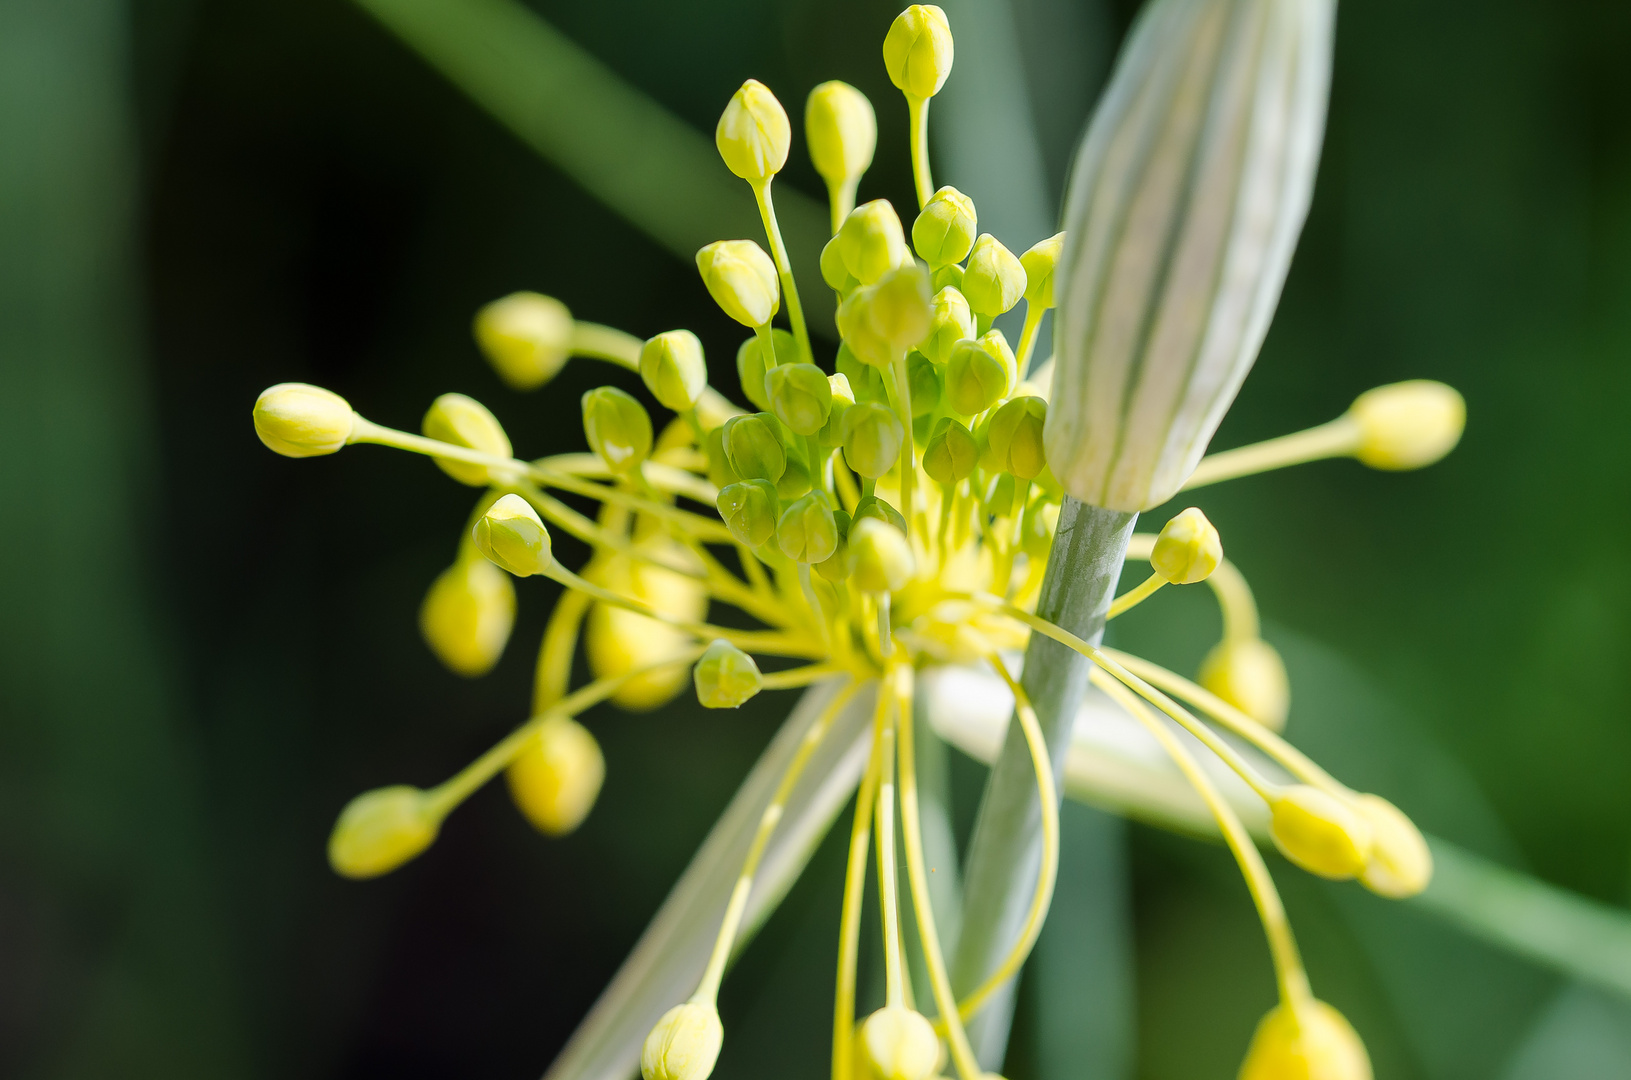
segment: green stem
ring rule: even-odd
[[[752,185],[766,234],[772,249],[772,256],[778,272],[783,300],[786,306],[792,331],[804,362],[813,362],[813,355],[802,307],[785,245],[778,225],[771,193],[771,178]],[[773,353],[766,356],[767,364],[773,357]]]
[[[911,133],[911,153],[916,193],[920,209],[925,205],[933,193],[928,152],[928,123],[929,99],[907,95]]]

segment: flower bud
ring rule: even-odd
[[[1283,660],[1273,647],[1259,638],[1225,639],[1212,649],[1203,660],[1197,679],[1203,687],[1269,729],[1276,731],[1283,730],[1289,709],[1290,686]]]
[[[692,646],[692,638],[686,631],[621,607],[597,602],[590,610],[585,633],[585,654],[594,677],[605,679],[626,678],[611,699],[620,708],[643,712],[667,703],[684,688],[688,674],[684,664],[672,663]],[[583,573],[589,580],[615,593],[643,603],[677,620],[696,622],[705,616],[709,598],[705,587],[698,579],[620,553],[600,556]],[[646,540],[641,546],[655,547],[672,564],[683,565],[695,557],[674,540],[659,537]]]
[[[727,457],[735,473],[744,479],[766,480],[775,483],[786,469],[787,461],[783,442],[767,419],[773,420],[769,413],[732,417],[725,425],[723,439]]]
[[[835,585],[846,581],[849,572],[847,536],[853,523],[849,513],[840,510],[833,512],[834,523],[837,543],[833,552],[827,559],[814,565],[816,572]]]
[[[834,80],[820,84],[811,91],[806,104],[805,129],[811,160],[817,172],[829,185],[844,185],[855,181],[871,166],[875,150],[877,134],[875,113],[868,99],[857,89],[844,82]]]
[[[865,1056],[877,1080],[925,1080],[933,1074],[939,1058],[940,1045],[931,1023],[917,1011],[900,1006],[887,1006],[871,1014],[863,1024],[859,1033],[865,1049]]]
[[[646,387],[663,406],[676,412],[684,412],[694,408],[707,384],[707,370],[702,346],[696,335],[686,329],[661,333],[645,342],[639,357],[639,372]]]
[[[956,264],[951,264],[935,269],[931,275],[931,289],[936,292],[949,287],[960,290],[966,272],[963,267]]]
[[[945,186],[936,191],[924,205],[912,227],[912,241],[917,254],[935,269],[958,263],[968,256],[974,245],[977,228],[977,213],[971,199],[953,187]]]
[[[781,171],[787,160],[791,139],[790,123],[785,110],[770,90],[757,80],[749,79],[734,93],[716,126],[716,146],[728,169],[737,176],[750,182],[763,181]]]
[[[766,375],[766,388],[773,412],[793,433],[803,436],[815,435],[826,422],[832,407],[832,389],[827,376],[821,369],[810,363],[779,364]]]
[[[862,497],[857,504],[851,525],[853,530],[853,523],[867,519],[875,519],[893,526],[904,535],[909,531],[903,515],[892,505],[874,495]]]
[[[1299,784],[1286,787],[1271,803],[1271,834],[1276,845],[1289,860],[1313,874],[1336,880],[1354,877],[1366,866],[1372,844],[1371,829],[1365,818],[1338,797],[1312,786]]]
[[[431,845],[439,831],[440,817],[434,814],[426,792],[412,786],[398,785],[373,790],[357,796],[342,810],[329,840],[328,855],[331,867],[340,875],[355,879],[365,879],[382,875],[411,860]]]
[[[693,669],[693,678],[699,702],[706,708],[736,708],[759,693],[762,687],[762,676],[752,656],[723,639],[716,639],[706,649]]]
[[[939,92],[952,68],[954,51],[953,40],[945,13],[938,6],[913,4],[897,16],[887,33],[883,48],[884,63],[892,83],[909,97],[928,99]]]
[[[999,331],[994,331],[977,340],[963,339],[953,347],[945,375],[945,399],[958,414],[971,416],[984,411],[1003,399],[1012,390],[1017,364]]]
[[[782,503],[788,503],[802,496],[812,489],[812,480],[807,467],[800,456],[789,456],[782,476],[777,480],[775,485],[778,496]]]
[[[552,716],[542,721],[507,768],[506,776],[513,801],[535,828],[549,836],[562,836],[575,830],[589,813],[603,784],[605,767],[601,749],[589,731],[573,719],[563,716]]]
[[[779,514],[779,499],[775,486],[766,480],[751,480],[731,484],[720,490],[716,503],[720,515],[735,539],[751,549],[756,549],[769,540],[775,532]]]
[[[837,234],[838,250],[848,274],[864,285],[874,284],[887,272],[910,262],[902,225],[889,200],[877,199],[858,206],[846,217]]]
[[[984,501],[989,512],[999,517],[1012,518],[1019,509],[1016,505],[1017,487],[1013,474],[1005,472],[999,472],[988,476]]]
[[[486,559],[463,558],[437,576],[427,593],[420,610],[419,623],[423,637],[442,664],[460,676],[475,677],[488,673],[500,658],[513,628],[516,595],[509,577]]]
[[[1251,33],[1222,32],[1212,5],[1169,3],[1136,22],[1071,168],[1056,283],[1055,358],[1047,434],[1049,465],[1067,492],[1087,504],[1131,513],[1151,508],[1171,498],[1190,476],[1254,360],[1270,322],[1310,200],[1324,126],[1335,0],[1245,0],[1237,13]]]
[[[975,320],[964,297],[958,289],[947,287],[939,290],[933,297],[929,333],[920,350],[934,363],[943,366],[948,362],[953,348],[959,340],[976,338]]]
[[[1359,426],[1360,442],[1353,456],[1372,468],[1388,470],[1410,470],[1435,463],[1451,451],[1462,436],[1465,420],[1465,403],[1460,393],[1443,383],[1427,380],[1413,380],[1374,388],[1359,396],[1350,408],[1349,415]]]
[[[1042,310],[1054,307],[1054,274],[1062,249],[1065,234],[1061,232],[1034,245],[1019,257],[1026,276],[1025,297],[1029,306]]]
[[[988,232],[978,238],[970,255],[960,288],[973,312],[988,318],[994,318],[1015,306],[1026,290],[1027,274],[1020,260]]]
[[[1257,1026],[1239,1075],[1239,1080],[1372,1080],[1372,1069],[1362,1041],[1347,1020],[1335,1009],[1326,1003],[1310,999],[1289,1008],[1284,1002],[1271,1010]]]
[[[906,382],[911,414],[914,420],[925,416],[937,410],[943,395],[943,381],[940,369],[919,351],[914,350],[907,355],[906,361],[907,375]]]
[[[905,432],[900,422],[888,407],[875,402],[857,403],[845,411],[842,443],[845,460],[851,470],[864,477],[878,479],[898,463]]]
[[[820,271],[824,282],[832,289],[842,294],[847,294],[860,284],[858,280],[851,275],[843,260],[839,237],[836,233],[823,246],[819,260]]]
[[[828,377],[829,390],[831,397],[831,405],[827,420],[819,434],[819,441],[823,447],[834,447],[842,444],[842,428],[844,415],[848,408],[855,404],[855,397],[848,378],[843,374],[835,374]]]
[[[1170,519],[1156,539],[1150,559],[1152,569],[1170,584],[1189,584],[1206,580],[1223,559],[1221,541],[1216,529],[1198,508],[1189,507]]]
[[[708,481],[718,490],[740,480],[729,462],[723,443],[724,430],[722,425],[708,430],[705,437],[705,448],[708,460]]]
[[[553,564],[550,536],[541,519],[523,497],[512,493],[499,497],[472,529],[472,537],[478,549],[493,563],[519,577],[541,573]]]
[[[1402,899],[1417,895],[1426,889],[1433,875],[1433,858],[1425,839],[1409,817],[1387,800],[1372,794],[1363,794],[1357,797],[1355,807],[1371,828],[1372,842],[1369,858],[1358,878],[1367,888],[1384,897]]]
[[[744,326],[755,328],[768,324],[780,306],[780,288],[774,264],[761,247],[751,240],[730,240],[711,243],[698,251],[696,260],[699,272],[711,296],[726,314]]]
[[[492,301],[481,308],[475,317],[473,329],[477,343],[503,381],[514,389],[523,391],[535,389],[553,379],[570,357],[574,326],[572,317],[566,306],[554,298],[536,293],[523,291]]]
[[[629,394],[615,387],[603,386],[587,392],[582,396],[582,413],[586,439],[590,447],[614,473],[624,473],[636,470],[650,454],[653,436],[650,418],[643,406]]]
[[[902,531],[875,518],[863,517],[853,523],[848,540],[848,555],[850,576],[856,588],[869,593],[895,592],[905,587],[915,571],[915,562],[908,539]]]
[[[253,409],[253,420],[256,433],[264,445],[280,455],[297,458],[331,454],[347,444],[353,429],[354,412],[344,398],[325,389],[302,383],[284,383],[272,386],[260,394]]]
[[[866,364],[880,368],[889,366],[928,335],[932,310],[927,274],[913,262],[887,273],[873,285],[856,289],[841,304],[837,313],[838,329],[855,356]]]
[[[767,371],[778,364],[794,362],[798,356],[796,342],[791,333],[778,327],[771,330],[773,358],[768,363],[758,334],[744,341],[737,351],[736,362],[743,395],[760,410],[769,410],[771,404],[766,394],[765,377]]]
[[[923,453],[922,466],[929,477],[942,484],[953,484],[972,475],[978,457],[978,449],[974,437],[965,426],[955,419],[947,417],[938,421]]]
[[[781,514],[776,529],[777,544],[782,553],[795,562],[812,564],[822,562],[831,557],[837,548],[837,534],[834,516],[823,494],[812,492],[791,503]]]
[[[1039,397],[1024,396],[1010,399],[995,411],[987,427],[987,449],[995,468],[1012,474],[1018,479],[1031,480],[1041,473],[1046,464],[1043,446],[1043,430],[1047,409],[1046,402]]]
[[[648,1035],[642,1047],[640,1067],[643,1080],[706,1080],[712,1072],[722,1046],[723,1030],[717,1011],[711,1006],[694,1002],[688,1002],[674,1007],[664,1014]]]
[[[513,456],[511,444],[499,422],[483,405],[464,395],[449,393],[437,397],[423,419],[421,429],[425,437],[505,458]],[[494,481],[489,467],[436,456],[433,461],[446,473],[463,484],[482,487]]]

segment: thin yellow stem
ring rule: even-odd
[[[847,181],[827,183],[831,215],[831,234],[836,235],[843,222],[854,209],[859,177]]]
[[[1325,424],[1306,430],[1208,456],[1201,461],[1182,489],[1187,491],[1214,483],[1316,460],[1351,455],[1359,448],[1361,434],[1357,421],[1346,415]]]
[[[784,241],[776,218],[771,190],[772,177],[751,185],[756,199],[780,282],[782,295],[793,334],[802,358],[806,362],[813,362],[813,354],[799,296]],[[765,358],[767,368],[773,361],[773,354],[767,354]]]
[[[638,370],[638,362],[643,343],[640,339],[620,330],[592,322],[574,321],[569,349],[572,355],[592,358],[610,362],[631,370]]]
[[[879,896],[885,960],[886,1004],[894,1008],[904,1005],[904,956],[900,933],[894,818],[895,810],[895,726],[891,717],[893,701],[880,684],[875,720],[881,731],[878,742],[879,768],[879,790],[877,802],[874,808],[879,882]]]
[[[907,95],[911,136],[911,155],[915,187],[920,210],[934,193],[928,151],[928,121],[929,99]]]
[[[1114,618],[1139,604],[1167,584],[1167,580],[1156,574],[1151,574],[1145,581],[1131,590],[1115,598],[1108,611],[1106,618]]]
[[[909,535],[915,527],[914,504],[914,487],[916,474],[915,443],[912,433],[912,406],[905,358],[904,354],[895,359],[889,368],[884,369],[886,388],[904,431],[899,458],[901,513],[908,525]]]
[[[761,688],[765,690],[790,689],[803,687],[847,670],[841,665],[829,661],[762,675]]]
[[[574,590],[567,590],[558,600],[551,613],[542,642],[536,666],[532,714],[538,715],[555,705],[563,696],[569,683],[578,632],[591,603],[589,596]]]
[[[1026,312],[1016,357],[1018,378],[1023,380],[1027,377],[1029,363],[1036,344],[1041,320],[1047,309],[1027,300]]]
[[[1256,603],[1248,583],[1237,567],[1225,558],[1206,580],[1218,600],[1224,624],[1224,640],[1256,639],[1261,631]],[[1126,555],[1127,559],[1148,560],[1152,554],[1157,535],[1147,533],[1135,533],[1130,540]]]
[[[855,998],[860,927],[872,817],[879,779],[881,727],[874,718],[872,745],[867,767],[858,791],[851,833],[840,925],[840,946],[835,995],[832,1070],[833,1080],[852,1080],[854,1060]]]

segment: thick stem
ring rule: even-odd
[[[960,997],[977,988],[1004,959],[1025,922],[1042,856],[1041,814],[1030,753],[1020,724],[1011,719],[1004,743],[988,781],[968,853],[962,929],[953,966],[953,982]],[[1095,643],[1101,637],[1136,515],[1089,506],[1067,496],[1063,503],[1037,610],[1039,615]],[[1056,780],[1062,780],[1071,727],[1086,690],[1091,663],[1068,648],[1034,633],[1027,649],[1022,683],[1042,726]],[[1001,1068],[1013,1006],[1012,982],[970,1023],[970,1035],[984,1068]]]

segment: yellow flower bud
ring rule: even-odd
[[[819,260],[819,267],[824,282],[835,291],[846,295],[860,283],[849,272],[843,260],[839,238],[836,233],[824,244]]]
[[[733,174],[747,181],[762,181],[781,171],[789,154],[791,131],[788,116],[780,103],[769,89],[757,80],[749,79],[735,92],[716,126],[716,145],[723,160]]]
[[[791,333],[778,327],[771,330],[773,358],[767,363],[761,343],[757,334],[744,341],[738,350],[736,360],[739,379],[744,396],[761,411],[769,411],[770,403],[766,392],[765,377],[767,371],[778,364],[795,362],[797,358],[796,342]]]
[[[1171,584],[1190,584],[1202,581],[1211,575],[1223,558],[1221,541],[1216,529],[1198,508],[1189,507],[1168,521],[1155,542],[1150,561],[1153,570]]]
[[[539,725],[507,769],[506,776],[513,801],[535,828],[549,836],[562,836],[575,830],[589,813],[602,786],[605,770],[604,759],[597,741],[581,724],[566,716],[551,716]]]
[[[905,432],[900,422],[891,409],[877,402],[857,403],[845,411],[842,442],[845,460],[851,470],[864,477],[875,479],[882,476],[898,463]]]
[[[855,357],[874,367],[888,367],[928,336],[933,303],[928,289],[928,275],[914,263],[888,272],[872,286],[857,288],[839,306],[837,321],[839,331]]]
[[[766,390],[774,413],[793,433],[804,436],[815,435],[825,424],[832,408],[832,388],[825,373],[812,363],[780,364],[767,373]]]
[[[347,444],[353,429],[354,412],[344,398],[325,389],[302,383],[284,383],[272,386],[260,394],[253,409],[253,420],[256,433],[264,445],[280,455],[297,458],[331,454]]]
[[[510,441],[500,424],[490,411],[478,402],[462,394],[448,393],[437,397],[423,419],[421,429],[425,437],[476,450],[499,457],[510,458],[513,452]],[[488,467],[436,456],[434,461],[445,473],[462,483],[481,488],[495,481]]]
[[[857,89],[844,82],[834,80],[820,84],[812,90],[807,100],[805,119],[807,140],[811,159],[818,174],[831,185],[843,185],[857,180],[871,165],[876,145],[877,129],[874,111],[868,99]]]
[[[1360,881],[1371,891],[1388,898],[1401,899],[1416,895],[1425,890],[1432,878],[1433,858],[1425,839],[1409,817],[1387,800],[1372,794],[1362,794],[1356,801],[1356,808],[1371,828],[1372,844],[1369,859],[1359,875]]]
[[[943,366],[949,362],[952,350],[959,340],[976,338],[975,321],[966,300],[958,289],[947,287],[939,290],[934,296],[928,336],[920,349],[933,363]]]
[[[707,384],[707,371],[703,348],[697,336],[686,329],[661,333],[648,340],[642,348],[639,361],[639,370],[645,386],[661,404],[676,412],[685,412],[695,406]]]
[[[1283,660],[1272,646],[1258,638],[1240,638],[1222,641],[1207,654],[1198,673],[1198,681],[1206,689],[1269,729],[1276,731],[1283,730],[1289,710],[1290,686]]]
[[[945,382],[946,400],[959,415],[972,416],[989,408],[1006,396],[1013,387],[1017,364],[1000,331],[993,331],[978,340],[963,339],[955,344],[946,368]]]
[[[729,240],[711,243],[698,251],[696,261],[701,276],[711,296],[728,316],[745,326],[752,328],[767,325],[779,308],[780,300],[779,284],[774,263],[758,244],[750,240]]]
[[[371,878],[387,873],[412,859],[429,847],[439,833],[440,817],[432,812],[426,792],[411,786],[399,785],[372,790],[356,797],[342,810],[329,840],[328,855],[331,866],[339,875],[355,879]]]
[[[844,413],[857,402],[848,377],[843,374],[835,374],[827,377],[831,398],[831,406],[826,423],[818,434],[821,445],[825,447],[839,446],[842,442],[842,429]]]
[[[523,497],[512,493],[499,498],[476,523],[472,531],[472,537],[478,549],[493,563],[519,577],[541,573],[553,564],[550,536],[541,519]]]
[[[1314,874],[1336,880],[1354,877],[1366,866],[1372,844],[1372,831],[1366,820],[1344,800],[1313,786],[1300,784],[1287,786],[1271,803],[1271,834],[1277,847],[1292,862]]]
[[[604,386],[586,392],[582,398],[582,414],[586,439],[590,447],[615,474],[637,470],[650,454],[653,436],[650,418],[644,407],[631,395],[615,387]]]
[[[912,227],[912,241],[916,251],[934,270],[958,263],[968,256],[974,245],[977,229],[977,213],[971,199],[953,187],[945,186],[934,193],[924,205]]]
[[[706,708],[736,708],[760,692],[763,680],[756,663],[750,655],[724,639],[717,639],[709,645],[693,669],[693,679],[698,700]]]
[[[987,448],[995,467],[1020,479],[1031,480],[1041,473],[1046,463],[1042,440],[1047,408],[1045,400],[1034,396],[1023,396],[1009,399],[993,414],[987,429]]]
[[[552,380],[570,357],[574,325],[570,311],[558,300],[538,293],[522,291],[489,303],[479,310],[474,321],[474,335],[479,346],[503,381],[516,390],[532,390]]]
[[[813,564],[822,562],[831,557],[837,547],[836,525],[833,514],[823,494],[813,492],[793,502],[783,511],[777,524],[776,535],[778,546],[784,555],[796,562]]]
[[[1284,1002],[1271,1010],[1258,1025],[1239,1075],[1239,1080],[1371,1080],[1373,1074],[1367,1053],[1358,1035],[1340,1012],[1324,1002],[1309,999],[1290,1009]]]
[[[939,6],[914,4],[897,16],[887,33],[883,48],[884,63],[892,83],[906,95],[922,99],[930,98],[939,92],[951,70],[954,57],[953,40],[945,13]]]
[[[874,284],[887,272],[908,263],[910,258],[900,220],[888,200],[878,199],[859,205],[846,217],[837,234],[838,250],[847,273],[864,285]]]
[[[874,495],[862,497],[856,507],[851,524],[865,519],[872,518],[893,526],[904,535],[908,532],[907,524],[901,512],[892,505]]]
[[[931,275],[931,289],[936,292],[945,288],[955,288],[960,290],[966,272],[963,267],[956,264],[952,264],[936,268]]]
[[[859,1033],[865,1048],[865,1057],[878,1080],[925,1080],[933,1074],[939,1059],[940,1045],[931,1023],[917,1011],[900,1006],[886,1006],[870,1015],[863,1024]]]
[[[914,350],[907,355],[907,385],[911,414],[915,420],[933,413],[939,406],[944,390],[941,369],[919,351]]]
[[[509,577],[486,559],[463,558],[437,576],[426,595],[420,611],[420,629],[428,645],[443,664],[457,674],[472,678],[489,672],[501,656],[513,627],[516,597]]]
[[[1054,273],[1063,248],[1064,233],[1061,232],[1034,245],[1020,256],[1020,263],[1026,274],[1025,298],[1028,304],[1039,309],[1046,309],[1054,307]]]
[[[585,655],[595,678],[619,678],[682,656],[693,645],[689,633],[624,608],[598,603],[591,608],[585,631]],[[708,592],[699,580],[619,553],[598,558],[584,574],[589,580],[613,592],[644,603],[670,617],[689,622],[701,621],[707,611]],[[627,679],[610,699],[619,707],[633,711],[647,711],[667,703],[685,687],[689,675],[685,664],[676,663]],[[692,558],[684,547],[671,540],[646,541],[677,566]]]
[[[734,538],[751,549],[757,549],[774,535],[779,515],[779,497],[774,484],[764,480],[749,480],[731,484],[721,489],[716,499],[716,507]]]
[[[922,466],[931,479],[943,484],[955,483],[972,475],[978,456],[978,448],[972,433],[957,420],[947,417],[938,421],[923,454]]]
[[[775,427],[780,423],[769,413],[734,417],[724,425],[724,450],[735,473],[744,479],[769,481],[774,484],[781,478],[787,466],[785,446]]]
[[[648,1035],[642,1047],[640,1067],[643,1080],[706,1080],[711,1075],[722,1045],[723,1029],[716,1010],[710,1005],[688,1002],[674,1007],[664,1014]]]
[[[1375,388],[1359,396],[1348,411],[1360,429],[1360,442],[1354,456],[1369,467],[1387,470],[1410,470],[1432,464],[1445,456],[1458,443],[1465,425],[1465,401],[1457,391],[1443,383],[1427,380],[1413,380]]]
[[[833,512],[834,523],[837,543],[833,552],[827,559],[814,565],[816,572],[834,584],[840,584],[848,578],[848,550],[847,537],[852,524],[851,515],[841,510]]]
[[[986,233],[978,238],[972,250],[960,288],[973,312],[991,318],[1010,310],[1025,293],[1028,280],[1026,271],[1020,260],[990,234]]]
[[[856,519],[852,526],[848,540],[849,571],[855,586],[864,592],[875,593],[895,592],[905,587],[915,572],[915,562],[908,539],[899,529],[870,516]]]

